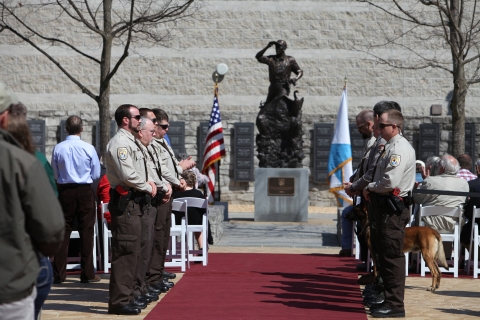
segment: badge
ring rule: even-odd
[[[393,167],[395,167],[399,165],[401,161],[401,159],[400,155],[394,155],[396,154],[392,155],[390,161],[390,165]]]
[[[117,151],[117,155],[120,160],[126,160],[128,155],[127,148],[121,147],[123,148],[118,148]]]

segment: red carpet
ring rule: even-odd
[[[209,255],[209,265],[205,267],[193,263],[183,277],[157,305],[145,319],[291,319],[347,319],[352,320],[367,319],[363,306],[355,270],[356,260],[330,255],[257,254],[227,254],[215,253]]]

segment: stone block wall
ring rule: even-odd
[[[222,200],[237,203],[251,203],[253,199],[253,183],[233,182],[233,170],[230,157],[232,133],[234,122],[255,122],[260,101],[265,101],[269,84],[267,67],[255,61],[255,54],[273,40],[284,39],[288,44],[287,54],[295,57],[304,74],[296,88],[305,99],[303,112],[305,167],[311,168],[310,158],[311,132],[314,123],[334,123],[344,82],[344,77],[348,77],[349,113],[351,123],[361,110],[372,107],[377,101],[386,99],[399,101],[407,118],[406,134],[412,140],[421,123],[438,122],[442,124],[440,153],[451,151],[451,119],[448,113],[448,96],[452,88],[452,80],[448,73],[437,69],[413,70],[392,69],[376,63],[363,53],[352,49],[352,45],[367,43],[380,27],[390,30],[405,30],[405,24],[387,18],[367,5],[353,0],[341,1],[257,1],[229,0],[223,1],[206,1],[204,6],[193,19],[180,23],[167,47],[156,46],[148,47],[137,46],[120,68],[111,83],[111,114],[119,104],[131,103],[141,107],[160,107],[169,113],[172,121],[186,121],[186,151],[196,157],[196,132],[200,122],[208,121],[213,99],[212,73],[218,63],[226,63],[230,70],[219,86],[219,100],[228,156],[222,161],[220,172]],[[51,156],[52,149],[57,142],[59,122],[71,115],[79,115],[86,122],[82,140],[93,142],[93,126],[98,118],[98,109],[95,102],[87,96],[41,53],[21,42],[11,33],[0,32],[0,77],[16,93],[29,109],[29,119],[44,119],[47,127],[47,158]],[[65,37],[98,59],[100,53],[98,38],[86,33],[78,23],[73,23],[65,17],[50,24],[56,12],[48,11],[30,17],[32,22],[42,26],[42,30],[50,33],[61,30]],[[94,63],[59,46],[51,46],[46,42],[41,45],[67,70],[93,92],[97,92],[100,68]],[[334,205],[334,200],[326,184],[309,184],[310,205]],[[474,85],[469,88],[466,108],[467,122],[478,122],[480,115],[476,102],[480,96],[480,86]],[[431,104],[442,104],[443,117],[430,117]],[[397,56],[402,53],[380,48],[377,53],[384,57]],[[120,57],[123,48],[115,46],[113,52],[113,63]],[[266,54],[275,54],[271,48]]]

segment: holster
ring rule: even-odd
[[[115,189],[111,189],[110,192],[111,199],[110,200],[113,204],[117,206],[117,211],[118,209],[119,213],[123,213],[125,210],[132,196],[132,192],[129,190],[125,190],[122,186],[118,185]]]
[[[156,196],[152,198],[151,203],[152,206],[158,206],[163,203],[162,202],[162,201],[165,195],[165,192],[157,190],[157,192]]]

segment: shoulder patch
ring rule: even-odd
[[[401,161],[401,156],[399,155],[393,154],[390,159],[390,165],[394,167],[395,167],[399,165]]]
[[[123,160],[127,159],[128,155],[127,148],[123,147],[117,149],[117,153],[118,159]]]

